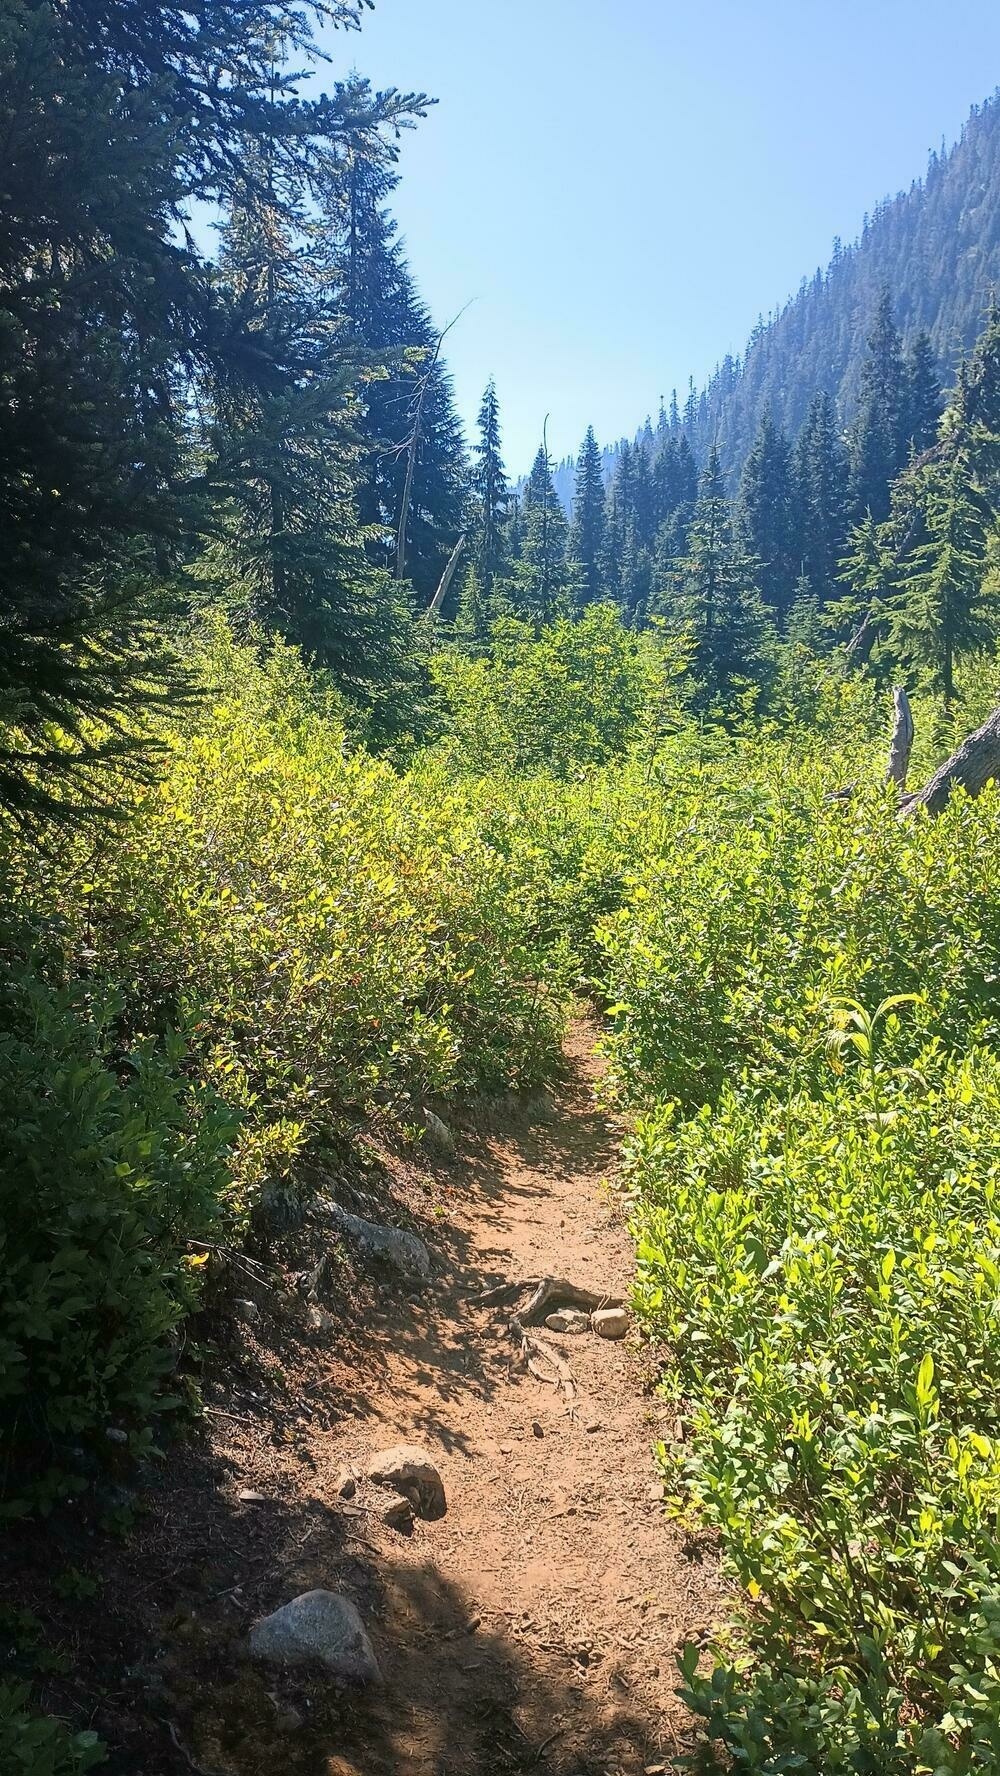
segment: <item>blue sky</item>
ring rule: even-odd
[[[379,0],[360,34],[327,36],[337,72],[353,65],[376,83],[426,91],[440,102],[404,145],[395,209],[421,291],[441,324],[472,300],[446,349],[462,416],[470,430],[487,377],[498,381],[507,465],[515,474],[530,465],[548,411],[550,449],[558,456],[576,449],[588,421],[604,443],[632,430],[670,389],[704,377],[726,350],[740,350],[754,321],[828,258],[833,237],[854,238],[866,209],[922,172],[930,149],[955,138],[969,109],[1000,83],[1000,9],[990,0],[739,0]]]

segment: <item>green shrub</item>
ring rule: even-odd
[[[31,1712],[28,1685],[0,1683],[0,1767],[7,1776],[79,1776],[104,1761],[104,1753],[94,1732],[88,1731],[72,1734],[59,1720]]]
[[[862,789],[846,803],[827,799],[833,771],[797,761],[785,748],[762,748],[744,758],[738,775],[714,770],[668,794],[637,861],[624,907],[599,929],[614,1023],[610,1049],[621,1090],[635,1104],[671,1097],[689,1109],[714,1100],[725,1082],[775,1090],[816,1080],[822,1072],[826,1001],[843,993],[875,1004],[892,992],[917,992],[923,999],[922,1026],[954,1047],[999,1035],[996,982],[1000,975],[1000,792],[991,789],[976,805],[958,797],[940,819],[900,821],[888,796]]]
[[[172,1402],[164,1388],[174,1360],[170,1335],[197,1295],[189,1241],[209,1238],[222,1211],[232,1124],[210,1092],[186,1082],[178,1071],[183,1049],[177,1040],[115,1053],[115,998],[52,989],[27,963],[13,964],[0,990],[0,1138],[5,1160],[0,1175],[0,1471],[5,1476],[0,1512],[13,1515],[73,1487],[85,1446],[106,1448],[109,1427],[137,1433]]]
[[[876,1027],[871,1065],[851,1065],[819,1094],[755,1102],[724,1090],[718,1106],[683,1122],[665,1108],[640,1121],[630,1157],[643,1200],[637,1216],[640,1310],[672,1350],[671,1388],[691,1402],[692,1441],[661,1454],[689,1508],[721,1532],[728,1562],[744,1590],[740,1656],[722,1659],[713,1682],[688,1671],[690,1695],[741,1767],[764,1771],[961,1771],[990,1768],[1000,1751],[1000,1397],[996,1348],[1000,1311],[1000,1063],[990,1054],[944,1060],[936,1043],[897,1069],[883,1057],[902,1040],[903,1007]]]

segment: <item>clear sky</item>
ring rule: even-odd
[[[923,172],[929,150],[958,135],[969,108],[1000,84],[1000,7],[993,0],[694,0],[378,0],[360,35],[326,36],[337,71],[353,65],[376,84],[428,91],[440,102],[404,145],[395,209],[419,286],[441,325],[474,298],[446,346],[460,409],[470,430],[487,377],[498,382],[507,466],[516,474],[529,467],[548,411],[550,448],[557,457],[575,450],[589,421],[603,444],[631,431],[691,374],[700,382],[727,350],[740,351],[752,324],[828,257],[834,235],[852,240],[867,209]]]

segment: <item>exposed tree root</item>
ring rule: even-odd
[[[539,1380],[556,1388],[561,1392],[568,1409],[572,1410],[576,1397],[576,1389],[571,1368],[558,1351],[546,1340],[527,1328],[541,1324],[549,1313],[560,1307],[571,1307],[590,1312],[603,1307],[622,1305],[621,1298],[582,1288],[563,1279],[547,1277],[515,1280],[495,1286],[470,1299],[478,1306],[498,1306],[520,1302],[509,1323],[511,1336],[527,1369]]]

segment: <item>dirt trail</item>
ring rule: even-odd
[[[186,1477],[192,1505],[190,1528],[175,1485],[158,1530],[146,1539],[146,1572],[162,1570],[153,1636],[160,1646],[138,1685],[172,1738],[163,1761],[143,1761],[144,1773],[188,1769],[219,1776],[487,1776],[530,1771],[570,1776],[633,1776],[649,1767],[671,1769],[687,1728],[675,1695],[675,1647],[709,1626],[719,1598],[713,1567],[662,1515],[650,1449],[665,1408],[646,1391],[635,1349],[586,1334],[555,1340],[573,1368],[579,1395],[573,1416],[553,1389],[512,1365],[507,1310],[470,1306],[469,1298],[506,1279],[554,1274],[601,1291],[627,1294],[633,1254],[603,1179],[615,1163],[614,1134],[593,1103],[593,1031],[581,1026],[570,1035],[566,1074],[543,1121],[520,1116],[462,1132],[455,1158],[422,1178],[445,1212],[434,1221],[435,1278],[417,1294],[382,1287],[333,1340],[309,1410],[280,1435],[262,1409],[259,1424],[225,1409],[217,1422],[231,1433],[222,1468]],[[320,1584],[352,1596],[368,1624],[386,1680],[382,1689],[346,1695],[318,1676],[263,1671],[245,1658],[245,1632],[252,1617]],[[382,1524],[373,1510],[385,1498],[363,1483],[351,1505],[337,1497],[336,1478],[345,1465],[362,1469],[368,1452],[396,1441],[420,1441],[435,1453],[448,1489],[448,1515],[405,1537]],[[208,1490],[213,1516],[199,1515]]]

